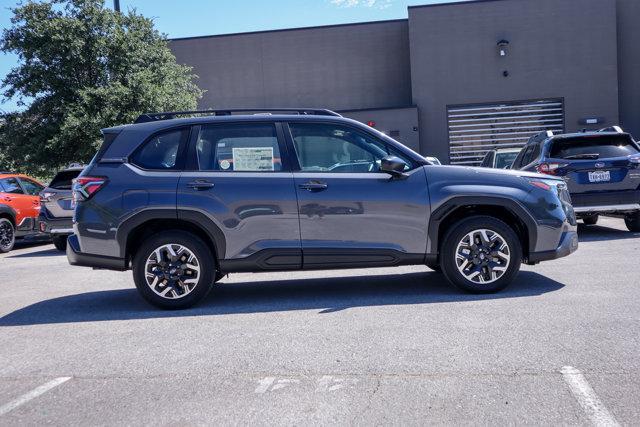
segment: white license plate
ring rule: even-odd
[[[611,180],[610,173],[610,171],[596,171],[592,172],[588,172],[588,177],[590,182],[607,182]]]

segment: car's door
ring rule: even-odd
[[[280,124],[272,122],[245,122],[204,124],[193,128],[190,145],[188,170],[183,171],[178,188],[178,216],[206,224],[213,236],[217,236],[218,255],[227,270],[256,269],[293,269],[301,267],[301,249],[297,205],[292,173],[286,159],[286,149]]]
[[[406,177],[395,178],[379,170],[380,160],[388,155],[402,156],[383,141],[372,134],[353,126],[334,123],[292,121],[288,124],[290,152],[295,153],[294,178],[298,199],[304,268],[357,266],[362,265],[391,265],[423,258],[426,250],[429,209],[429,194],[424,170],[407,159]]]
[[[30,202],[28,207],[27,216],[34,218],[39,216],[40,210],[40,198],[39,194],[44,188],[44,186],[37,182],[27,178],[21,177],[17,179],[20,181],[20,182],[24,191],[25,195],[29,197],[29,202]]]

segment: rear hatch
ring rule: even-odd
[[[556,175],[563,177],[566,181],[575,206],[609,205],[635,203],[640,203],[640,150],[629,134],[603,134],[576,136],[554,139],[550,147],[548,162],[557,164]]]
[[[59,172],[53,179],[47,188],[41,192],[41,203],[47,210],[51,216],[56,218],[67,217],[72,217],[73,213],[72,200],[72,182],[80,173],[82,169],[75,169],[73,170],[67,170]]]

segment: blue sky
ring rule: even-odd
[[[404,18],[407,18],[407,6],[454,1],[452,0],[269,0],[120,0],[122,11],[133,7],[141,14],[153,18],[158,29],[170,38],[278,29]],[[20,2],[15,0],[0,0],[0,29],[8,28],[11,15],[8,9]],[[0,55],[0,78],[4,78],[8,71],[17,64],[15,55]],[[10,111],[16,108],[15,100],[7,101],[0,98],[0,108],[6,111]],[[112,6],[114,0],[106,0],[107,6]]]

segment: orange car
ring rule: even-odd
[[[21,237],[30,234],[37,234],[36,226],[37,220],[40,210],[40,202],[39,193],[45,187],[35,180],[25,175],[6,172],[0,172],[0,253],[4,252],[8,252],[13,248],[16,237]]]

